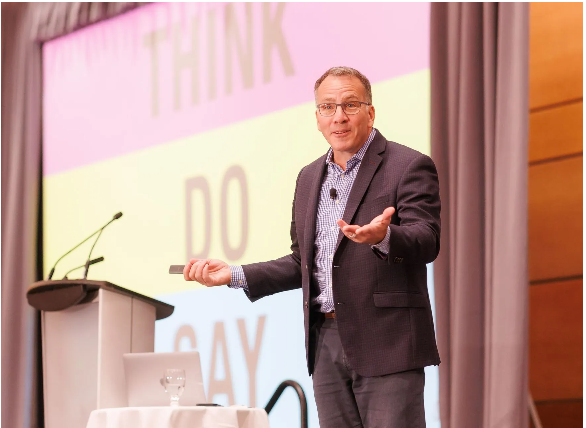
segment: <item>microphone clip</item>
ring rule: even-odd
[[[336,200],[338,196],[337,194],[337,190],[335,188],[331,188],[330,191],[330,197],[332,200]]]

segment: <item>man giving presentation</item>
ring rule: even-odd
[[[354,68],[334,67],[325,72],[315,83],[316,119],[318,128],[331,147],[326,154],[303,168],[298,174],[293,202],[291,229],[291,253],[276,260],[234,267],[215,259],[191,259],[184,269],[184,278],[208,286],[226,285],[236,289],[242,288],[251,301],[282,291],[302,288],[307,365],[313,381],[315,399],[321,428],[363,427],[368,428],[425,428],[424,397],[424,366],[440,364],[427,285],[426,264],[437,258],[440,241],[440,203],[437,170],[429,157],[405,146],[389,141],[374,127],[375,113],[369,80]]]

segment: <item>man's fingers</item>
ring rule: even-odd
[[[197,263],[199,262],[194,262],[196,263],[192,264],[188,275],[191,281],[196,281],[195,274],[197,267]]]
[[[349,225],[342,228],[342,233],[343,231],[344,235],[350,239],[355,239],[357,236],[357,232],[359,228],[360,230],[360,226],[354,225]]]
[[[337,223],[344,235],[348,238],[358,243],[371,242],[379,242],[383,239],[378,239],[380,234],[383,233],[382,228],[386,229],[386,226],[390,223],[390,219],[395,212],[395,207],[387,207],[383,212],[383,213],[375,217],[370,223],[363,226],[353,225],[349,225],[342,219],[337,220]]]
[[[207,263],[203,266],[202,273],[202,277],[206,286],[211,283],[211,280],[209,274],[209,264]]]
[[[189,277],[191,268],[192,267],[192,263],[187,263],[184,267],[183,273],[185,281],[191,281],[193,280]]]
[[[203,284],[201,275],[201,271],[202,269],[208,261],[209,260],[204,260],[200,259],[195,262],[191,267],[189,274],[189,279],[190,277],[192,281],[193,280]]]
[[[223,261],[215,259],[191,259],[190,262],[185,265],[183,273],[186,280],[189,281],[196,281],[203,285],[209,287],[226,284],[229,284],[230,278],[230,271],[228,265]]]
[[[356,231],[361,226],[352,225],[348,225],[344,220],[340,219],[336,221],[336,222],[344,235],[351,239],[355,237]]]
[[[193,281],[195,280],[194,275],[195,270],[193,270],[193,266],[202,259],[190,259],[188,263],[185,266],[183,272],[185,281]]]
[[[197,266],[195,274],[195,279],[199,282],[204,285],[207,285],[203,277],[203,270],[205,266],[209,263],[209,259],[205,259],[207,260],[201,260],[196,264]]]
[[[369,224],[367,224],[363,226],[358,228],[354,233],[356,234],[356,238],[360,239],[361,241],[364,240],[368,239],[372,233],[373,227]]]
[[[395,212],[395,208],[393,207],[387,207],[383,212],[382,216],[382,220],[389,223],[392,216]]]

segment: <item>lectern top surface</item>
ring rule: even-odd
[[[174,310],[174,306],[168,304],[106,281],[101,281],[82,279],[67,279],[63,280],[46,280],[33,283],[27,290],[27,298],[30,305],[40,310],[50,311],[63,310],[75,305],[91,301],[95,296],[100,288],[110,291],[136,298],[150,304],[155,307],[157,320],[166,318],[172,314]]]

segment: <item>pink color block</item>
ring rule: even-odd
[[[252,87],[244,87],[236,49],[232,49],[232,93],[226,92],[226,37],[225,24],[227,7],[234,9],[241,46],[245,46],[245,3],[164,3],[150,5],[45,44],[44,52],[44,174],[48,175],[110,158],[311,101],[313,97],[313,86],[318,77],[331,66],[348,65],[358,69],[376,83],[429,67],[429,3],[284,3],[282,32],[295,71],[287,76],[275,44],[270,52],[272,79],[268,82],[263,82],[263,4],[250,3],[252,28]],[[179,75],[180,107],[175,109],[174,46],[175,27],[180,29],[180,50],[186,53],[191,45],[193,28],[199,29],[199,103],[192,104],[191,71],[185,68]],[[158,46],[158,115],[153,115],[153,74],[152,51],[144,43],[145,35],[159,28],[164,39]],[[216,98],[209,98],[210,74],[216,77]],[[209,73],[209,52],[215,55],[215,73]],[[271,17],[275,14],[278,4],[269,4]],[[215,47],[210,47],[209,32],[215,35]]]

